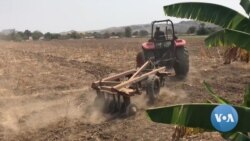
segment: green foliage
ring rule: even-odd
[[[43,35],[44,34],[39,31],[34,31],[31,36],[32,36],[32,39],[35,40],[39,40],[39,38],[43,36]]]
[[[138,36],[140,34],[138,33],[140,32],[136,31],[131,34],[134,36]]]
[[[12,32],[11,30],[9,34],[1,34],[0,37],[1,39],[9,41],[22,41],[25,36],[23,32],[16,32],[14,29]]]
[[[109,38],[110,37],[110,33],[109,32],[105,32],[103,35],[103,38]]]
[[[245,16],[234,10],[220,5],[208,3],[192,2],[183,2],[185,3],[180,3],[164,6],[164,10],[165,12],[168,16],[172,16],[191,19],[207,22],[213,23],[218,25],[224,28],[224,30],[216,33],[212,35],[212,37],[209,36],[207,40],[206,39],[206,44],[209,46],[232,46],[237,45],[235,46],[249,50],[250,50],[249,37],[250,39],[250,18]],[[245,10],[248,15],[249,15],[250,4],[249,0],[241,0],[241,4],[242,6]],[[236,31],[236,35],[231,34]],[[233,38],[235,38],[236,36],[237,40]],[[224,39],[225,40],[220,40],[220,39]],[[239,34],[244,34],[242,35]]]
[[[196,128],[200,128],[204,129],[208,131],[216,131],[213,127],[211,123],[210,118],[212,112],[214,108],[221,104],[208,104],[204,103],[202,104],[195,103],[191,104],[182,104],[170,106],[149,109],[146,111],[150,119],[155,122],[169,124],[173,124],[188,127]],[[238,124],[232,132],[238,131],[245,132],[250,132],[250,122],[248,122],[250,117],[250,108],[245,107],[233,106],[237,111],[240,118],[238,122]]]
[[[132,33],[132,29],[129,27],[125,27],[125,33],[124,31],[125,37],[131,37]]]
[[[197,31],[197,35],[207,35],[209,33],[207,29],[206,30],[205,25],[206,24],[202,23]]]
[[[93,35],[94,37],[98,39],[98,38],[102,38],[102,35],[98,32],[94,32]]]
[[[22,32],[18,32],[14,34],[13,39],[15,41],[20,41],[24,40],[25,36],[24,38],[24,33]]]
[[[61,39],[61,34],[55,33],[53,34],[52,35],[52,39]]]
[[[210,119],[210,115],[217,104],[183,104],[181,105],[177,105],[165,107],[150,109],[146,110],[151,120],[155,122],[170,124],[176,124],[182,126],[191,127],[202,128],[208,131],[212,131],[215,130],[211,126]],[[250,100],[250,84],[248,84],[245,94],[244,99],[244,103],[243,105],[248,107],[245,107],[233,106],[237,111],[238,112],[239,120],[238,124],[234,130],[230,132],[226,133],[221,133],[222,137],[228,140],[237,141],[246,141],[250,140],[250,139],[247,134],[250,130],[250,124],[248,121],[250,117],[250,110],[249,106]],[[219,103],[222,104],[230,104],[230,102],[217,95],[212,89],[210,85],[208,83],[204,82],[205,87],[208,91],[211,96]],[[208,100],[210,102],[208,103],[212,103],[212,101]]]
[[[223,138],[235,141],[246,141],[250,140],[250,138],[247,136],[248,135],[241,132],[231,132],[229,133],[223,133],[221,134]],[[218,102],[216,103],[226,104],[230,104],[230,102],[226,100],[219,96],[214,92],[209,84],[205,82],[203,82],[203,83],[211,96]],[[246,87],[246,91],[245,93],[243,106],[250,107],[246,105],[249,104],[250,93],[249,88],[250,90],[249,84],[247,88]]]
[[[192,26],[188,28],[187,33],[188,34],[194,34],[196,31],[196,27],[194,26]]]
[[[145,37],[149,35],[148,31],[144,30],[140,30],[139,33],[139,34],[141,37]]]
[[[250,141],[250,137],[249,139],[248,135],[245,134],[240,132],[235,132],[237,133],[223,133],[222,136],[224,139],[232,141]]]
[[[245,91],[244,97],[244,101],[243,105],[249,107],[250,107],[250,85],[249,83]]]
[[[243,32],[235,30],[228,29],[224,29],[219,31],[218,31],[212,34],[208,37],[205,39],[205,43],[208,47],[217,46],[231,45],[243,48],[243,49],[250,50],[250,34],[248,33]]]
[[[236,11],[227,7],[215,4],[208,3],[192,2],[186,2],[184,3],[180,3],[164,6],[164,10],[166,15],[184,18],[213,23],[220,26],[224,28],[239,30],[241,31],[250,32],[249,19],[243,15]]]
[[[49,32],[48,32],[44,34],[44,39],[49,40],[53,39],[52,38],[52,34]]]
[[[44,34],[44,39],[47,40],[57,39],[61,39],[61,35],[57,33],[52,33],[48,32]],[[69,37],[68,36],[68,38],[69,38]],[[65,39],[66,39],[66,38],[65,37]]]
[[[116,34],[117,33],[113,32],[112,31],[111,36],[116,36]]]
[[[24,38],[22,39],[27,40],[29,39],[30,36],[31,38],[32,32],[28,30],[25,30],[24,33]]]
[[[217,102],[218,103],[225,104],[229,104],[230,102],[223,98],[219,96],[218,97],[218,93],[217,95],[212,89],[211,85],[207,83],[204,81],[203,83],[206,89],[209,93]]]
[[[240,4],[244,9],[246,13],[250,16],[250,0],[241,0]]]
[[[66,40],[70,39],[70,36],[68,34],[64,35],[58,34],[52,34],[52,38],[55,39]]]
[[[70,38],[75,39],[80,39],[81,37],[81,36],[78,32],[74,31],[68,34]]]

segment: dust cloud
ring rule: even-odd
[[[186,92],[182,90],[173,90],[169,88],[165,87],[162,87],[160,91],[160,93],[157,100],[153,105],[151,103],[149,106],[148,102],[148,98],[146,94],[144,92],[142,95],[133,97],[132,99],[132,103],[134,103],[140,111],[141,110],[145,110],[145,109],[159,106],[163,106],[167,105],[176,104],[184,102],[189,102],[189,98]]]
[[[84,119],[83,117],[84,122],[88,123],[97,124],[98,124],[105,121],[110,118],[110,116],[105,114],[101,112],[101,109],[100,111],[102,105],[94,104],[94,103],[96,96],[95,92],[93,91],[91,91],[90,93],[89,91],[90,97],[88,97],[88,101],[89,101],[87,105],[87,106],[82,108],[83,114]],[[85,104],[87,103],[82,103]]]
[[[73,98],[67,96],[59,99],[53,100],[41,100],[33,98],[28,98],[19,96],[17,97],[12,98],[8,99],[4,99],[6,100],[5,105],[0,108],[1,115],[0,124],[4,127],[12,130],[18,132],[18,131],[24,129],[22,128],[30,129],[34,129],[43,127],[62,118],[77,118],[81,116],[81,113],[80,108],[75,105]]]
[[[71,121],[77,119],[87,123],[91,123],[96,124],[106,120],[107,116],[104,116],[98,109],[98,108],[93,106],[92,103],[95,95],[90,93],[88,98],[82,98],[82,94],[75,94],[73,95],[67,95],[60,97],[54,98],[50,98],[52,97],[47,98],[36,96],[35,97],[29,96],[30,97],[24,96],[12,96],[8,98],[7,97],[0,100],[0,125],[3,134],[8,134],[8,132],[17,133],[28,131],[32,131],[49,126],[50,124],[55,123],[62,120],[66,120]]]
[[[186,92],[182,90],[176,89],[177,90],[172,90],[166,87],[162,88],[160,93],[159,102],[161,104],[167,105],[172,104],[176,104],[186,102],[190,101],[189,100],[189,98]]]

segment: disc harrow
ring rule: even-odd
[[[151,61],[147,61],[141,67],[137,69],[133,69],[117,74],[104,78],[98,81],[92,83],[92,87],[96,92],[97,95],[93,104],[98,108],[104,113],[113,114],[117,113],[129,115],[132,115],[136,113],[137,109],[136,105],[132,103],[131,98],[133,96],[140,95],[145,89],[149,100],[148,102],[152,103],[156,100],[151,98],[155,98],[159,93],[161,84],[163,83],[164,77],[171,75],[167,72],[165,67],[155,68]],[[150,87],[149,84],[153,84],[153,87]]]

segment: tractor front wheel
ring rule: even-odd
[[[149,105],[154,104],[157,99],[159,95],[160,89],[160,81],[159,77],[155,75],[150,75],[152,76],[149,76],[146,82],[146,93],[149,99],[148,98],[148,103]]]

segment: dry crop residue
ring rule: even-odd
[[[90,140],[170,140],[175,128],[171,125],[165,125],[153,123],[149,121],[144,112],[147,107],[144,96],[134,97],[133,101],[138,105],[139,110],[136,116],[125,118],[116,118],[109,115],[104,115],[95,110],[91,105],[96,94],[91,90],[90,86],[92,82],[112,73],[127,70],[135,67],[135,55],[140,49],[141,43],[148,39],[116,39],[96,40],[87,40],[53,41],[21,42],[17,43],[0,41],[0,140]],[[208,99],[212,100],[202,84],[204,79],[211,84],[216,92],[235,104],[241,104],[245,85],[250,82],[250,68],[249,64],[233,63],[230,65],[223,65],[222,54],[223,50],[215,48],[210,50],[204,49],[203,38],[193,38],[187,37],[187,48],[190,54],[190,71],[186,80],[182,81],[167,79],[166,86],[162,89],[159,101],[155,106],[162,106],[166,105],[190,102],[204,102]],[[218,133],[212,133],[206,132],[184,138],[191,140],[223,140]]]

